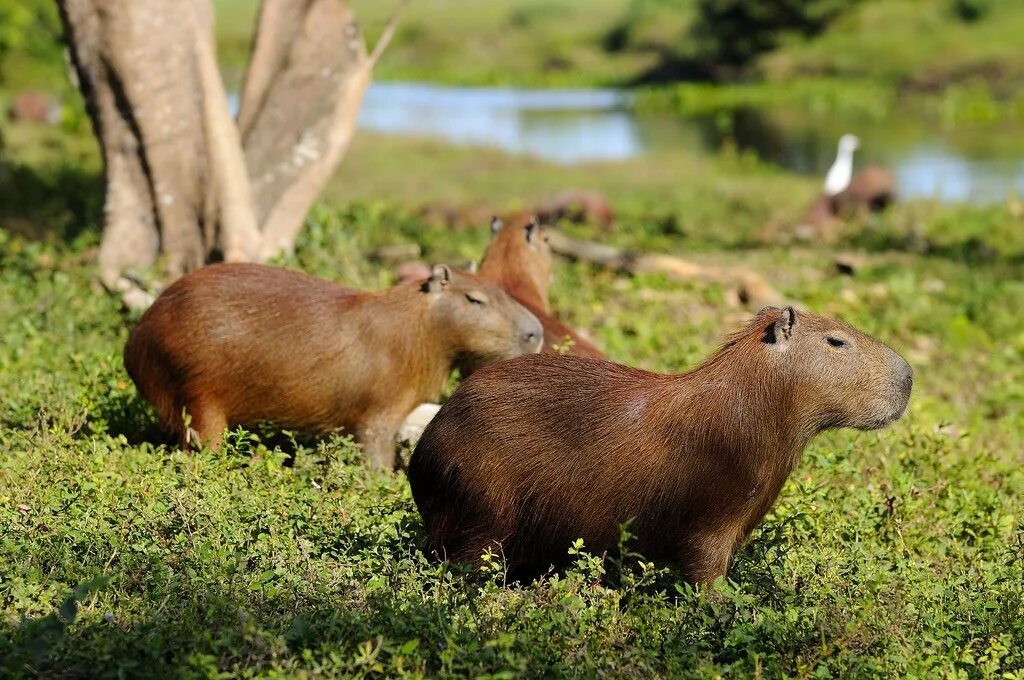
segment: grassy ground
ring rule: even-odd
[[[96,288],[93,257],[102,213],[98,155],[78,111],[60,131],[6,125],[0,201],[0,676],[326,676],[623,677],[932,676],[1024,678],[1024,219],[1017,201],[983,210],[911,203],[810,244],[793,238],[792,226],[817,186],[729,150],[715,157],[653,156],[642,161],[567,168],[424,141],[361,135],[303,234],[299,250],[282,264],[368,288],[388,286],[393,274],[363,257],[381,244],[416,243],[430,262],[477,258],[487,241],[486,229],[452,230],[419,215],[421,205],[478,205],[483,213],[526,206],[565,187],[598,188],[615,203],[621,217],[612,231],[567,226],[575,235],[712,262],[749,266],[816,311],[840,316],[898,348],[917,370],[915,392],[907,418],[879,433],[834,432],[817,439],[728,577],[711,591],[696,593],[634,556],[609,570],[585,553],[565,575],[517,588],[504,585],[500,562],[486,575],[470,575],[426,561],[418,549],[423,529],[403,477],[366,473],[357,449],[340,435],[315,443],[279,444],[240,432],[225,451],[185,455],[166,446],[121,366],[120,351],[133,320]],[[672,282],[658,276],[628,277],[560,261],[551,297],[565,319],[589,332],[615,359],[654,370],[681,371],[701,360],[746,313],[721,286]],[[447,54],[429,45],[436,24],[468,40],[474,59],[450,59],[436,74],[441,79],[544,81],[537,69],[558,34],[597,35],[618,9],[615,2],[569,3],[572,20],[555,21],[540,3],[480,2],[415,2],[405,31],[420,25],[422,43],[400,36],[384,73],[405,78],[425,55]],[[596,56],[574,56],[587,69],[564,76],[568,82],[611,82],[643,65],[629,54],[610,66]],[[359,8],[373,35],[389,7],[367,1]],[[836,271],[835,256],[853,251],[862,262],[850,276]],[[251,27],[251,3],[224,0],[246,31]],[[540,16],[526,32],[509,16],[518,7]],[[244,37],[228,38],[222,52],[244,54]],[[510,25],[507,45],[480,29]]]
[[[909,0],[864,1],[838,20],[822,35],[813,40],[787,46],[763,58],[759,64],[761,72],[772,81],[817,75],[864,79],[913,90],[933,91],[955,84],[975,83],[985,85],[1006,96],[1014,95],[1024,79],[1024,47],[1018,37],[1024,29],[1024,6],[1014,2],[992,2],[962,3],[984,5],[988,8],[976,21],[963,21],[953,10],[954,2]]]
[[[696,1],[660,2],[653,0],[487,0],[420,0],[414,1],[378,74],[382,79],[411,79],[461,83],[605,85],[632,82],[655,74],[670,75],[665,64],[694,57],[694,41],[686,36],[696,17]],[[1018,38],[1024,28],[1024,6],[1015,2],[960,1],[988,7],[975,21],[964,21],[954,10],[953,0],[864,0],[821,35],[807,40],[789,41],[757,61],[751,72],[769,82],[781,83],[828,78],[869,82],[896,90],[938,91],[952,85],[978,84],[1002,97],[1014,97],[1024,79],[1024,48]],[[256,4],[255,0],[215,0],[222,55],[237,75],[246,57]],[[376,0],[354,0],[353,4],[370,40],[374,40],[396,3]]]
[[[667,180],[635,179],[651,193],[630,201],[635,185],[613,190],[615,167],[590,170],[621,205],[622,220],[610,235],[576,226],[578,235],[752,267],[815,310],[841,316],[890,343],[909,357],[919,376],[909,415],[882,433],[831,432],[813,443],[767,519],[714,593],[696,593],[634,556],[610,575],[587,554],[565,575],[521,587],[505,587],[500,564],[482,577],[426,562],[418,549],[423,530],[403,477],[369,475],[343,437],[298,446],[292,467],[282,449],[240,432],[228,450],[187,455],[165,447],[121,366],[120,351],[131,321],[93,285],[94,222],[61,233],[72,241],[30,240],[0,230],[0,524],[0,675],[235,675],[480,676],[886,676],[1024,677],[1024,361],[1024,233],[1013,205],[978,211],[909,204],[875,222],[848,226],[828,245],[787,244],[785,220],[773,214],[777,193],[806,190],[800,181],[726,156],[682,168],[676,195]],[[627,277],[560,262],[552,299],[565,318],[589,331],[619,361],[672,372],[694,365],[744,314],[719,286],[673,283],[657,276]],[[367,262],[361,254],[384,243],[417,242],[431,261],[475,257],[486,243],[486,230],[454,231],[418,219],[396,178],[357,149],[346,167],[363,175],[336,192],[360,199],[345,208],[320,206],[312,217],[296,255],[282,264],[374,289],[389,284],[391,273]],[[525,202],[557,169],[469,151],[440,154],[442,175],[501,177],[500,187],[483,182],[472,193],[482,201]],[[852,249],[865,260],[852,276],[837,274],[832,258]],[[417,157],[397,141],[390,141],[397,159]],[[463,197],[442,183],[438,197]]]
[[[609,54],[602,46],[604,37],[624,14],[625,3],[618,0],[565,0],[555,3],[538,0],[419,0],[412,2],[394,42],[377,73],[384,79],[411,79],[480,84],[507,83],[553,84],[589,84],[623,82],[655,64],[657,55],[649,51]],[[235,73],[247,56],[256,4],[250,0],[216,0],[218,15],[218,36],[222,54]],[[355,0],[353,4],[371,46],[398,2]],[[674,27],[681,30],[686,17],[673,17],[663,37],[671,39]]]

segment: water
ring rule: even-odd
[[[419,83],[374,83],[368,91],[359,119],[359,128],[386,134],[424,136],[462,145],[495,148],[509,153],[529,155],[560,164],[632,160],[651,154],[690,154],[716,152],[728,143],[794,172],[823,178],[835,155],[835,144],[843,132],[855,132],[863,142],[855,163],[876,162],[894,171],[901,197],[934,199],[947,202],[993,203],[1024,194],[1024,127],[945,130],[929,127],[908,114],[879,122],[816,117],[806,112],[743,109],[726,116],[684,117],[638,115],[630,111],[631,98],[628,92],[604,89],[573,89],[539,90],[504,88],[451,87]]]
[[[360,114],[359,127],[381,133],[416,135],[437,138],[457,144],[492,147],[514,154],[524,154],[563,164],[635,158],[644,152],[638,121],[626,110],[631,101],[628,94],[612,90],[533,90],[494,88],[449,87],[409,83],[375,83],[369,89]]]
[[[856,162],[877,162],[893,170],[902,197],[929,198],[949,202],[991,203],[1004,200],[1011,195],[1024,195],[1024,145],[1002,145],[996,137],[1024,139],[1024,129],[957,131],[928,129],[912,118],[880,122],[821,120],[804,115],[773,117],[772,113],[748,109],[737,112],[723,124],[721,117],[686,118],[636,115],[629,110],[630,94],[614,90],[537,90],[502,88],[449,87],[415,83],[376,83],[370,88],[359,119],[360,128],[383,133],[427,136],[456,144],[492,147],[514,154],[525,154],[562,164],[635,159],[650,153],[716,152],[728,140],[741,149],[755,151],[762,159],[799,173],[823,177],[834,157],[836,140],[845,131],[855,132],[864,142]]]

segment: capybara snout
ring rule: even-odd
[[[473,363],[477,364],[508,359],[525,354],[535,353],[540,350],[543,332],[541,324],[535,315],[518,303],[506,292],[496,285],[489,284],[471,275],[436,267],[433,277],[423,284],[445,293],[437,299],[433,312],[448,330],[458,338],[464,354],[475,356]]]
[[[765,308],[758,317],[777,319],[766,334],[765,341],[777,370],[799,384],[807,385],[806,393],[818,395],[811,399],[808,408],[825,416],[830,426],[875,429],[888,425],[903,414],[908,404],[913,381],[913,371],[904,358],[886,345],[846,324],[831,318],[814,315],[792,309]]]

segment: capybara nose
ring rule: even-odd
[[[543,331],[542,327],[539,321],[532,317],[532,323],[523,324],[520,328],[520,332],[521,342],[524,348],[530,353],[535,353],[540,351],[542,345]]]
[[[912,367],[901,357],[899,357],[896,369],[896,389],[899,390],[901,395],[904,400],[909,400],[913,386],[914,376]]]
[[[902,364],[901,369],[901,375],[903,384],[908,392],[910,391],[913,385],[914,374],[911,366],[906,361],[901,359]]]

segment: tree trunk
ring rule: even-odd
[[[371,76],[366,49],[353,13],[346,3],[336,0],[264,0],[239,117],[249,176],[253,179],[257,215],[264,237],[262,258],[290,248],[311,205],[323,189],[354,135],[357,114]]]
[[[121,292],[130,306],[143,306],[148,298],[138,290],[136,271],[150,268],[162,261],[164,272],[171,279],[214,259],[259,261],[292,248],[305,216],[343,156],[354,134],[356,118],[377,58],[393,34],[397,12],[373,54],[368,55],[353,13],[345,0],[264,0],[237,126],[231,118],[216,59],[212,8],[207,0],[58,0],[75,73],[102,149],[106,176],[105,222],[100,252],[101,277],[107,288]]]

